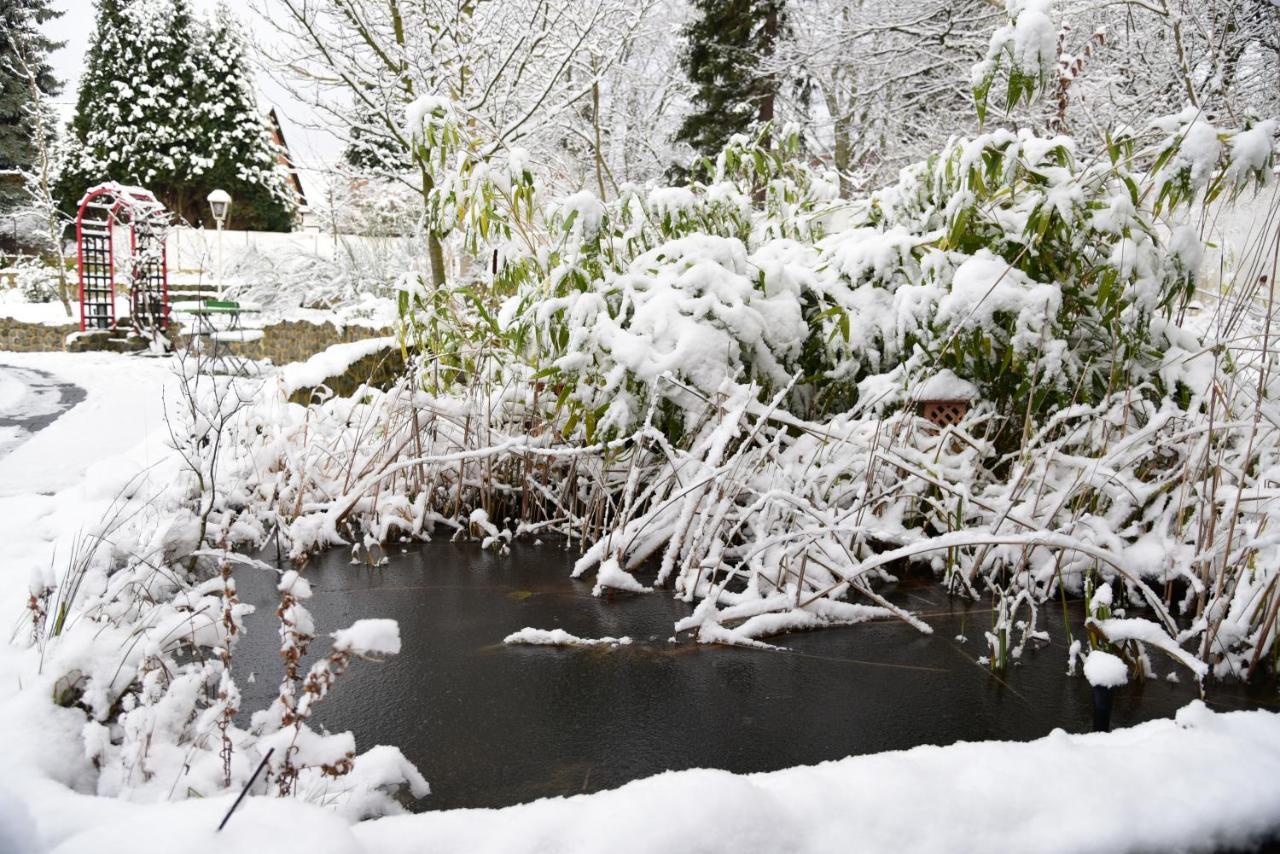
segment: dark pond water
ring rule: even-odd
[[[321,636],[366,616],[399,620],[404,652],[383,663],[356,662],[316,713],[318,722],[332,731],[352,730],[361,749],[385,743],[399,746],[429,779],[434,793],[415,808],[498,807],[543,797],[606,789],[669,769],[712,767],[737,772],[765,771],[866,753],[967,740],[1029,740],[1059,727],[1081,733],[1091,729],[1090,688],[1082,678],[1067,678],[1061,608],[1044,610],[1053,641],[998,678],[977,662],[992,618],[987,606],[950,599],[929,581],[899,585],[890,598],[919,612],[936,630],[927,637],[898,622],[872,623],[776,638],[788,651],[775,652],[669,643],[673,623],[690,609],[664,593],[604,600],[590,596],[591,583],[567,578],[576,554],[556,545],[519,545],[507,557],[481,551],[476,545],[439,542],[393,550],[390,565],[376,570],[354,565],[338,550],[319,558],[305,571],[315,593],[310,605]],[[258,606],[235,656],[247,710],[269,702],[279,678],[273,580],[267,573],[241,573],[241,598]],[[1160,679],[1124,687],[1117,696],[1111,723],[1118,728],[1173,713],[1197,694],[1186,674],[1179,684]],[[567,631],[583,637],[632,636],[632,646],[580,649],[502,645],[503,637],[526,626]],[[1208,703],[1221,710],[1280,705],[1274,686],[1212,688]],[[1156,659],[1161,675],[1173,669],[1172,662]]]

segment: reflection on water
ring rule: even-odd
[[[1054,640],[998,679],[974,660],[985,651],[981,633],[992,623],[988,607],[950,599],[931,583],[904,584],[889,597],[919,612],[936,630],[928,637],[895,620],[777,638],[786,653],[670,643],[672,625],[690,609],[663,593],[603,600],[590,596],[591,582],[568,579],[575,554],[555,545],[516,545],[507,557],[481,551],[477,545],[438,542],[391,551],[391,564],[378,570],[352,565],[342,550],[323,555],[305,570],[316,594],[309,605],[322,635],[365,617],[391,617],[400,622],[404,652],[382,664],[356,662],[317,711],[317,722],[332,731],[353,730],[360,750],[384,743],[399,746],[429,779],[434,793],[416,808],[497,807],[544,797],[607,789],[669,769],[712,767],[737,772],[767,771],[865,753],[966,740],[1038,738],[1056,727],[1083,733],[1091,724],[1089,686],[1080,678],[1065,678],[1065,637],[1060,609],[1046,608],[1042,616]],[[261,708],[272,698],[279,675],[273,580],[266,572],[238,574],[242,599],[258,606],[235,657],[246,709]],[[1120,690],[1111,721],[1115,728],[1170,715],[1196,695],[1186,673],[1178,684],[1161,679]],[[578,649],[503,646],[502,637],[525,626],[562,629],[582,637],[632,636],[631,646]],[[1278,704],[1273,686],[1213,688],[1207,700],[1222,710]],[[1152,658],[1162,676],[1175,668],[1167,659]]]

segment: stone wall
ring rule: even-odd
[[[345,343],[370,338],[394,335],[394,331],[389,329],[377,329],[361,326],[351,326],[340,329],[330,323],[316,324],[304,321],[283,321],[262,326],[263,338],[258,341],[235,346],[235,351],[255,359],[269,358],[273,364],[282,365],[305,360],[335,344]]]
[[[406,365],[400,346],[391,346],[369,354],[353,362],[339,375],[326,378],[323,387],[304,387],[296,389],[290,397],[290,401],[306,405],[314,400],[329,396],[350,397],[363,385],[384,390],[388,389],[403,375]]]
[[[318,324],[302,321],[284,321],[263,326],[264,337],[259,341],[235,346],[236,350],[255,359],[269,358],[276,366],[304,360],[332,345],[394,334],[392,330],[352,326],[340,329],[330,323]],[[66,336],[79,330],[77,324],[54,326],[22,322],[9,318],[0,317],[0,350],[23,352],[66,350]]]
[[[79,330],[78,324],[72,323],[57,326],[34,323],[24,323],[11,318],[0,317],[0,350],[21,352],[60,351],[65,349],[65,340],[68,335]]]

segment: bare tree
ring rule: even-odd
[[[973,123],[972,99],[968,86],[970,66],[979,58],[1002,11],[985,0],[928,0],[908,5],[888,0],[812,0],[789,8],[789,30],[773,63],[775,73],[789,75],[795,83],[783,89],[786,117],[801,121],[806,127],[809,144],[830,161],[840,174],[842,194],[847,196],[860,184],[888,177],[901,166],[928,155],[951,135]]]
[[[267,52],[279,67],[288,69],[287,84],[345,139],[357,136],[391,154],[392,178],[412,183],[425,201],[439,180],[436,169],[413,144],[404,120],[407,106],[424,95],[449,99],[467,117],[472,138],[482,140],[488,154],[516,145],[553,149],[570,137],[584,137],[594,150],[608,130],[591,104],[600,97],[602,80],[631,49],[633,35],[657,0],[275,0],[269,5],[259,0],[259,10],[278,30],[278,47]],[[444,283],[443,233],[429,229],[426,238],[433,285]]]
[[[56,271],[57,295],[68,317],[72,314],[63,235],[69,222],[55,200],[54,192],[58,176],[59,158],[57,150],[56,115],[44,91],[39,84],[36,67],[30,55],[19,45],[13,57],[10,73],[27,84],[30,100],[26,106],[35,160],[29,167],[17,169],[27,199],[26,212],[39,223],[39,235],[54,263]]]

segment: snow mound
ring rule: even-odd
[[[359,656],[382,656],[399,654],[401,647],[401,640],[397,621],[390,619],[364,619],[356,621],[349,628],[332,633],[333,645],[336,650]]]
[[[1094,651],[1089,654],[1085,660],[1083,671],[1086,678],[1092,686],[1113,688],[1123,685],[1128,681],[1127,665],[1118,656],[1102,651]]]
[[[561,629],[546,630],[527,627],[504,638],[504,643],[510,645],[578,646],[615,645],[630,645],[633,641],[629,636],[596,638],[580,638]]]
[[[979,390],[974,384],[960,378],[950,369],[943,369],[932,376],[917,389],[916,398],[923,401],[932,400],[976,400],[979,396]]]
[[[320,386],[330,379],[344,373],[356,362],[362,358],[395,346],[397,340],[393,337],[378,337],[334,345],[314,355],[305,361],[287,365],[281,368],[280,375],[282,382],[289,393],[305,388]]]
[[[824,852],[1047,852],[1206,850],[1249,846],[1277,830],[1280,820],[1280,715],[1267,712],[1214,713],[1201,705],[1192,713],[1105,734],[1070,735],[1060,730],[1033,742],[960,743],[945,747],[926,746],[743,777],[711,769],[670,772],[593,795],[545,799],[500,810],[454,810],[375,819],[356,826],[354,832],[364,850],[386,854],[417,851],[520,854],[524,852],[639,854],[662,851],[736,852],[749,851]],[[989,781],[1000,780],[1000,797],[993,801]]]

